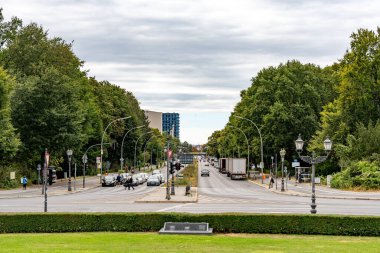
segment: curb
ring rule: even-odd
[[[271,192],[275,193],[275,194],[292,196],[305,197],[310,197],[311,195],[312,194],[298,193],[296,192],[291,190],[286,192],[277,191],[268,189],[266,185],[257,183],[251,180],[247,180],[250,182],[256,185],[266,189]],[[332,199],[339,199],[358,200],[375,200],[380,201],[380,196],[379,198],[363,197],[336,196],[316,195],[317,198]]]
[[[74,194],[79,193],[92,189],[99,187],[101,186],[95,186],[93,187],[89,187],[82,190],[73,191],[71,192],[65,191],[62,193],[55,193],[47,194],[48,197],[53,196],[60,196]],[[27,198],[42,197],[45,195],[43,194],[39,194],[25,195],[21,195],[17,193],[14,194],[14,196],[0,196],[0,199],[5,199],[22,198]]]
[[[195,199],[189,200],[156,200],[135,200],[134,203],[184,203],[197,203],[198,201],[198,190],[196,187],[195,195]]]

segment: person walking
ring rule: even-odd
[[[21,180],[23,186],[23,190],[26,190],[27,183],[28,181],[25,175]]]
[[[133,180],[131,176],[129,179],[129,185],[128,189],[129,191],[131,186],[134,191]]]

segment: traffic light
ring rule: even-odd
[[[170,162],[170,174],[173,174],[174,172],[174,166],[173,162]]]
[[[181,165],[178,161],[175,166],[177,171],[179,171],[181,169]]]

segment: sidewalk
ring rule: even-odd
[[[175,187],[175,195],[170,195],[170,200],[166,200],[166,188],[162,187],[158,187],[157,190],[154,191],[135,201],[137,203],[194,203],[198,201],[198,195],[197,188],[195,187],[191,187],[191,195],[189,196],[185,196],[185,187]]]
[[[342,190],[331,188],[323,185],[315,184],[315,193],[318,198],[343,199],[368,200],[380,200],[380,192],[371,191],[373,192],[359,192]],[[269,179],[264,180],[264,184],[261,184],[261,180],[249,180],[250,182],[259,186],[267,189],[272,192],[279,194],[294,196],[311,197],[311,183],[297,183],[293,180],[287,182],[287,187],[285,186],[285,191],[281,193],[281,178],[277,178],[277,190],[274,182],[273,188],[269,189]]]
[[[59,180],[55,183],[50,186],[47,186],[47,196],[56,196],[61,195],[72,194],[84,191],[95,188],[100,186],[99,178],[95,176],[86,177],[86,188],[82,188],[83,184],[82,178],[77,178],[76,183],[76,190],[74,190],[74,181],[72,178],[71,185],[72,191],[68,191],[68,180]],[[0,199],[23,198],[43,196],[42,191],[42,185],[33,185],[27,187],[27,190],[24,190],[20,187],[16,189],[4,190],[0,190]]]

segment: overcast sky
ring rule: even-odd
[[[230,113],[239,99],[240,91],[249,87],[251,79],[260,69],[296,58],[305,63],[311,62],[322,66],[329,65],[341,58],[348,47],[350,34],[360,28],[376,29],[380,24],[380,1],[364,0],[322,0],[318,1],[284,0],[229,0],[118,0],[114,1],[86,0],[24,0],[1,0],[1,4],[6,21],[12,16],[20,17],[25,23],[36,22],[49,31],[50,36],[58,36],[70,42],[74,41],[74,51],[85,63],[85,69],[89,69],[89,75],[94,76],[99,80],[107,80],[133,92],[140,102],[143,109],[167,112],[179,112],[181,117],[181,141],[187,141],[194,144],[204,143],[213,131],[224,127]]]

